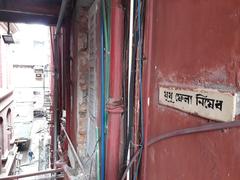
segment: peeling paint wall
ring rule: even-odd
[[[184,112],[159,104],[158,100],[159,90],[159,86],[183,88],[191,89],[198,88],[209,88],[223,92],[234,93],[238,93],[240,89],[239,83],[240,53],[239,49],[240,39],[239,13],[240,5],[240,1],[236,0],[227,1],[223,0],[200,1],[184,0],[172,1],[162,0],[147,1],[146,27],[145,46],[144,55],[147,59],[144,63],[144,107],[145,120],[146,142],[159,135],[168,132],[179,129],[194,127],[213,122],[214,121]],[[234,128],[228,130],[211,132],[177,137],[156,143],[155,145],[148,147],[145,146],[145,150],[142,171],[144,179],[158,180],[160,178],[164,180],[170,179],[187,180],[193,179],[198,180],[206,179],[217,180],[239,179],[240,157],[239,148],[240,128]]]

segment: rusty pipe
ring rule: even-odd
[[[0,180],[10,180],[22,178],[34,176],[53,173],[63,172],[63,169],[61,168],[57,168],[59,169],[53,169],[41,171],[33,173],[22,174],[20,175],[15,175],[4,177],[0,177]]]
[[[111,59],[110,64],[110,89],[109,94],[110,96],[108,104],[108,114],[109,116],[107,144],[106,170],[106,179],[111,180],[120,179],[120,170],[119,166],[120,158],[120,134],[121,116],[123,111],[122,92],[122,71],[123,51],[124,29],[124,14],[123,9],[121,5],[118,0],[112,1],[111,18],[111,48],[110,55]]]

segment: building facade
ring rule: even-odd
[[[11,59],[12,49],[11,45],[4,43],[3,38],[1,38],[0,41],[0,176],[4,174],[9,174],[12,168],[12,165],[14,161],[17,149],[14,145],[13,135],[12,120],[12,114],[13,108],[12,110],[13,96],[13,88],[11,78],[12,80],[12,68]],[[8,28],[7,23],[0,23],[0,34],[1,36],[7,34],[8,30]],[[16,32],[17,28],[13,23],[9,28],[13,30],[10,32]]]

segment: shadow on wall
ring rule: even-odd
[[[4,147],[4,145],[3,141],[4,143],[4,141],[3,137],[4,139],[3,134],[3,119],[4,118],[0,117],[0,150],[1,152],[0,153],[3,154],[4,152],[3,153],[4,149],[3,145]]]
[[[9,108],[7,112],[7,117],[6,115],[7,123],[8,137],[8,149],[10,149],[10,142],[12,138],[12,120],[11,109]]]

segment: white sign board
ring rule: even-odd
[[[233,121],[235,117],[236,111],[236,100],[237,95],[229,93],[221,92],[215,90],[209,89],[201,89],[187,90],[170,87],[159,87],[159,104],[166,105],[181,110],[185,112],[191,113],[208,119],[222,121]]]

